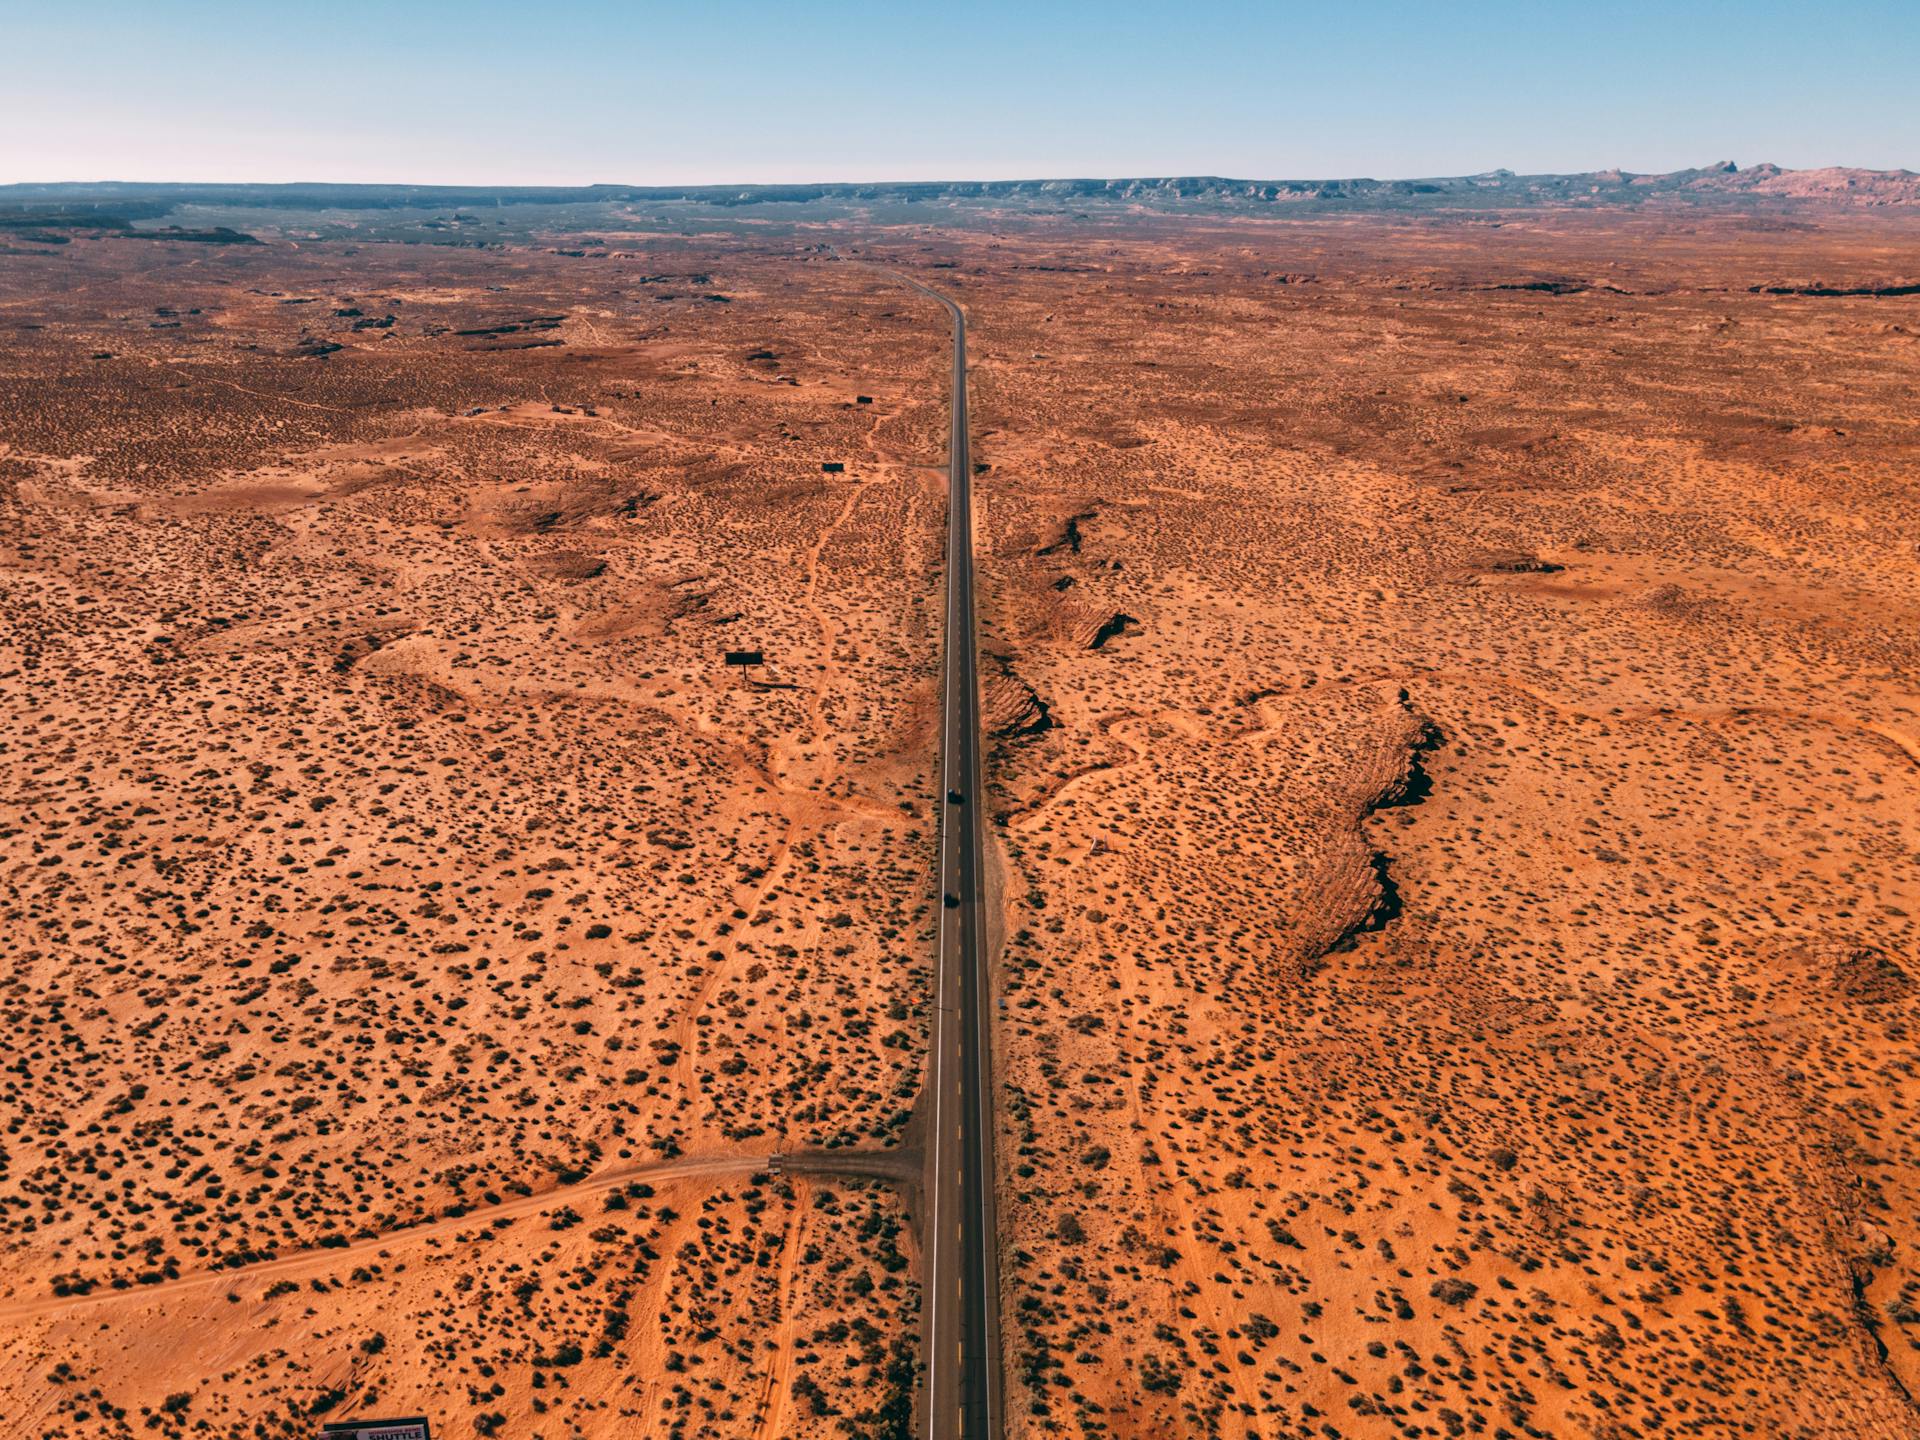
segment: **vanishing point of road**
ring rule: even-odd
[[[926,1365],[922,1418],[926,1440],[996,1440],[1001,1430],[997,1259],[994,1212],[990,1029],[981,798],[979,689],[977,673],[966,361],[966,319],[958,304],[915,280],[907,284],[945,306],[953,323],[948,539],[940,765],[940,907],[931,1054],[925,1189]]]

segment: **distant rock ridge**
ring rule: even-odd
[[[1635,204],[1657,199],[1699,203],[1769,200],[1874,205],[1920,205],[1920,172],[1839,167],[1791,170],[1765,163],[1745,167],[1727,162],[1655,175],[1613,169],[1575,174],[1517,174],[1504,168],[1470,176],[1383,180],[1368,177],[1264,180],[1210,176],[709,186],[464,187],[318,184],[228,185],[86,182],[0,186],[0,213],[56,207],[69,215],[92,207],[121,215],[155,216],[181,204],[238,205],[292,209],[433,207],[679,201],[729,207],[830,202],[869,204],[945,201],[1112,202],[1175,208],[1209,205],[1233,208],[1290,205],[1352,208],[1497,207],[1539,204]]]

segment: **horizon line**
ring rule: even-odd
[[[1494,179],[1576,178],[1594,177],[1659,178],[1682,175],[1745,174],[1760,170],[1786,174],[1844,170],[1875,176],[1913,176],[1917,172],[1906,167],[1868,167],[1840,163],[1792,167],[1763,161],[1744,166],[1725,160],[1672,170],[1635,171],[1618,165],[1589,170],[1516,171],[1506,167],[1448,174],[1382,175],[1371,174],[1260,176],[1201,171],[1119,174],[1041,174],[998,176],[879,177],[856,180],[769,180],[658,182],[594,181],[576,183],[556,182],[344,180],[314,179],[262,180],[122,179],[106,178],[0,181],[0,190],[118,188],[203,189],[240,188],[298,189],[302,188],[531,191],[648,191],[671,192],[791,189],[842,190],[884,185],[913,186],[1104,184],[1198,181],[1245,185],[1367,183],[1385,184]]]

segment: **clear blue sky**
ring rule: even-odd
[[[1724,160],[1920,168],[1920,0],[1669,0],[1665,3],[1463,0],[1150,4],[983,0],[972,4],[603,0],[509,5],[490,0],[0,0],[0,181],[94,179],[535,183],[665,183],[1210,173],[1263,178],[1456,174],[1488,169],[1657,171]]]

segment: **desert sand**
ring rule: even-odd
[[[1914,253],[1912,223],[1775,229],[1742,217],[1678,226],[1648,216],[1528,216],[1502,222],[1231,227],[1095,249],[1036,243],[965,272],[979,357],[985,596],[1000,682],[997,818],[1006,861],[1004,1225],[1013,1435],[1911,1435],[1920,1432],[1912,967],[1920,899],[1920,518],[1913,411],[1920,314],[1913,301],[1751,293],[1879,274]]]
[[[644,270],[568,257],[154,246],[109,242],[8,263],[3,478],[6,1001],[4,1399],[8,1433],[310,1434],[322,1415],[427,1412],[455,1434],[795,1435],[880,1412],[911,1378],[912,1242],[899,1195],[871,1172],[903,1139],[925,1045],[929,769],[944,408],[930,318],[856,267],[734,252],[715,275],[655,246]],[[811,1150],[871,1157],[806,1175],[769,1157]],[[730,647],[765,653],[750,677],[721,664]]]
[[[86,237],[0,253],[0,941],[10,1061],[0,1092],[0,1417],[21,1435],[304,1436],[339,1415],[426,1412],[450,1436],[897,1435],[917,1366],[916,1118],[929,986],[946,361],[942,316],[885,274],[919,275],[969,307],[991,819],[1002,916],[996,1039],[1006,1415],[1009,1436],[1920,1435],[1914,915],[1920,907],[1920,296],[1870,293],[1920,278],[1920,222],[1901,209],[1560,210],[1173,218],[1124,207],[754,225],[576,230],[473,246],[402,244],[235,216],[261,246]]]

